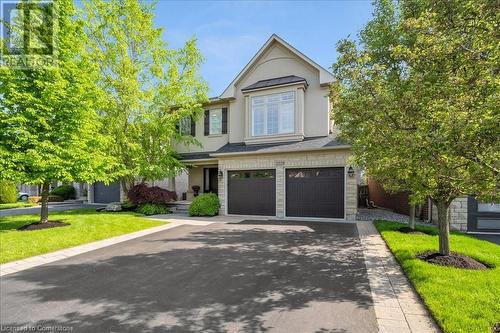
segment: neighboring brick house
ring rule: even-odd
[[[221,204],[220,214],[251,215],[266,216],[272,218],[313,218],[339,220],[354,219],[357,211],[357,171],[349,166],[350,146],[338,140],[329,112],[328,88],[333,79],[333,75],[276,35],[272,35],[269,39],[220,96],[212,99],[205,107],[204,117],[192,123],[190,118],[180,123],[180,130],[185,134],[191,134],[201,143],[203,147],[179,145],[175,148],[180,152],[184,161],[190,165],[188,180],[188,200],[198,193],[214,192],[218,194]]]
[[[472,197],[461,197],[454,200],[450,206],[450,224],[453,229],[461,231],[476,232],[500,232],[500,204],[484,203],[479,202]],[[393,194],[384,190],[382,186],[370,178],[368,182],[369,200],[376,206],[392,210],[399,213],[409,215],[408,193],[402,192]],[[422,206],[422,216],[425,221],[437,222],[437,208],[429,200]]]

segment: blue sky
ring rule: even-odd
[[[328,69],[336,59],[335,43],[348,36],[355,37],[371,16],[372,8],[370,1],[226,1],[172,1],[160,0],[157,5],[155,23],[165,29],[164,36],[170,47],[180,47],[189,38],[193,36],[197,38],[199,47],[205,58],[201,71],[202,75],[210,87],[210,97],[218,96],[272,34],[277,34],[316,62]]]

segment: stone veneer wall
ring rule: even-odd
[[[223,170],[223,177],[219,179],[219,184],[218,188],[221,205],[220,213],[225,215],[226,209],[226,202],[225,197],[227,174],[228,170],[276,169],[276,195],[277,199],[276,214],[278,218],[285,218],[285,168],[292,168],[331,167],[344,167],[348,165],[348,158],[350,154],[348,150],[331,150],[329,151],[267,154],[239,156],[219,158],[219,170]],[[346,216],[346,220],[354,220],[357,212],[357,177],[348,177],[346,174],[346,205],[345,210]]]
[[[461,197],[452,201],[450,208],[450,228],[461,231],[467,231],[467,227],[468,213],[467,211],[468,207],[468,197]],[[432,219],[436,224],[438,219],[437,214],[437,208],[434,204],[432,207]]]

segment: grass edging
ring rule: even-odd
[[[16,230],[20,227],[38,221],[39,214],[6,216],[0,218],[0,263],[5,263],[68,248],[114,237],[166,224],[166,222],[146,218],[142,215],[130,212],[97,212],[93,209],[80,209],[57,212],[50,212],[49,220],[57,220],[67,222],[68,226],[38,230],[22,231]]]
[[[452,232],[450,236],[451,249],[491,265],[492,269],[477,271],[434,265],[416,258],[416,254],[429,250],[438,250],[438,237],[436,228],[424,226],[415,227],[426,234],[406,234],[396,230],[404,224],[396,222],[377,220],[375,226],[400,265],[411,283],[422,299],[438,324],[446,332],[491,332],[493,325],[500,320],[500,275],[500,249],[498,245],[477,239],[462,233]]]
[[[37,206],[37,204],[25,202],[23,201],[17,201],[19,202],[11,203],[0,204],[0,210],[11,209],[17,208],[21,208],[32,207]]]

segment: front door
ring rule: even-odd
[[[218,194],[218,168],[205,168],[204,171],[204,193],[213,193]]]

